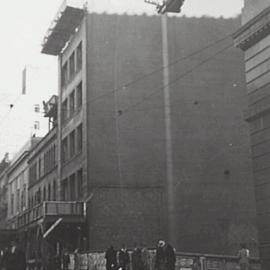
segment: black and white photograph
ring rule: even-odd
[[[0,270],[270,270],[270,0],[12,0],[1,0],[0,17],[0,60]]]

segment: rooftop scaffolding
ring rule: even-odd
[[[65,0],[58,11],[56,16],[47,32],[42,44],[42,53],[52,55],[59,55],[66,44],[70,38],[71,35],[75,32],[76,28],[80,25],[81,21],[85,14],[86,2],[81,0],[73,1],[75,0]]]

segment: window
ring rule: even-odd
[[[39,130],[40,128],[40,122],[39,121],[35,121],[34,124],[34,130]]]
[[[42,162],[41,158],[39,158],[38,165],[38,178],[41,178],[42,174]]]
[[[70,200],[73,201],[76,199],[76,193],[75,178],[75,174],[72,174],[70,177]]]
[[[80,124],[77,129],[77,150],[79,153],[82,149],[82,144],[83,136],[82,132],[83,132],[82,128],[82,124]]]
[[[39,188],[36,194],[36,200],[37,204],[41,203],[41,189]]]
[[[74,51],[70,57],[69,62],[69,68],[70,74],[69,72],[70,76],[68,77],[72,78],[74,76],[75,72],[75,54]]]
[[[69,139],[70,145],[70,157],[73,157],[75,154],[75,131],[72,131],[70,135],[70,141]]]
[[[23,184],[22,200],[22,209],[23,211],[26,207],[27,196],[25,195],[27,195],[26,192],[26,184]]]
[[[81,41],[76,50],[77,58],[77,70],[80,70],[82,67],[82,43]]]
[[[56,166],[56,146],[54,143],[53,148],[53,162],[52,160],[53,164],[53,168],[54,167]]]
[[[19,212],[20,210],[20,189],[17,189],[16,194],[16,211]]]
[[[83,171],[81,168],[77,173],[77,197],[78,199],[82,198],[82,194],[83,196],[82,192],[83,178]]]
[[[67,137],[63,139],[62,144],[62,162],[65,163],[68,159],[68,139]]]
[[[56,199],[57,195],[56,197],[57,191],[56,180],[54,180],[53,183],[53,201],[56,201],[57,197]]]
[[[14,193],[12,193],[11,196],[11,215],[15,214],[14,213]]]
[[[40,113],[40,105],[39,104],[35,104],[34,107],[34,112],[39,113]]]
[[[29,183],[32,184],[37,180],[37,163],[35,163],[30,167],[29,178],[30,176],[29,180]]]
[[[69,97],[69,106],[70,116],[72,116],[74,114],[75,110],[75,91],[73,90]]]
[[[49,170],[49,163],[48,150],[44,155],[44,174],[46,174]]]
[[[82,82],[80,82],[77,87],[76,90],[77,103],[77,107],[78,109],[81,108],[82,104]]]
[[[51,201],[51,184],[48,184],[48,201]]]
[[[64,201],[68,200],[68,180],[67,178],[65,179],[61,182],[61,188],[62,200]]]
[[[66,98],[62,104],[62,121],[65,122],[67,120],[68,116],[68,102]]]
[[[67,61],[63,66],[61,72],[61,79],[62,87],[63,87],[67,84],[68,80],[68,66]]]
[[[45,196],[47,195],[46,192],[46,187],[44,187],[43,190],[43,201],[46,201],[47,197]]]

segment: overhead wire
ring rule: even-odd
[[[214,46],[224,41],[233,35],[230,33],[219,39],[207,45],[202,48],[191,53],[185,56],[179,58],[171,62],[167,65],[164,65],[152,71],[141,76],[136,79],[130,81],[130,82],[122,84],[121,86],[107,92],[103,94],[93,98],[86,102],[87,104],[92,103],[108,95],[114,94],[116,92],[125,90],[130,86],[136,84],[149,77],[150,77],[155,74],[164,70],[165,69],[175,65],[180,62],[186,60],[193,57]]]
[[[160,91],[164,89],[164,87],[167,87],[173,85],[183,78],[188,75],[201,66],[215,58],[218,55],[222,53],[227,50],[233,46],[231,43],[230,45],[225,47],[209,57],[205,59],[198,64],[193,67],[187,71],[183,73],[179,76],[173,80],[172,80],[166,85],[164,85],[156,90],[152,92],[148,95],[143,97],[143,99],[134,104],[127,108],[123,110],[122,111],[121,115],[122,115],[128,112],[132,108],[134,108],[138,106],[147,99],[148,99]]]
[[[209,62],[214,59],[214,58],[220,54],[221,54],[233,46],[232,44],[231,44],[227,46],[218,51],[207,58],[203,60],[199,63],[187,71],[181,74],[173,80],[172,80],[166,85],[165,86],[163,85],[157,89],[156,89],[150,93],[151,94],[145,96],[140,100],[134,104],[122,110],[121,109],[121,113],[115,114],[112,118],[108,119],[108,123],[102,126],[106,126],[107,124],[111,124],[111,120],[121,116],[137,107],[148,99],[150,98],[164,89],[164,87],[167,87],[173,85],[182,79],[186,76],[190,74],[195,70],[208,62]],[[164,108],[164,104],[162,107]],[[151,110],[151,108],[148,109]]]
[[[93,98],[88,101],[82,104],[87,105],[93,103],[102,98],[106,96],[111,95],[117,92],[125,90],[130,86],[136,84],[149,77],[150,77],[155,74],[164,70],[165,69],[175,65],[180,62],[186,60],[195,56],[210,48],[211,48],[220,43],[232,36],[232,32],[219,39],[214,41],[200,49],[193,52],[185,56],[179,58],[171,62],[167,65],[164,65],[138,78],[127,83],[125,83],[115,89],[108,91],[107,92],[103,94]],[[64,108],[61,109],[64,110]]]

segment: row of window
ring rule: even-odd
[[[82,82],[80,82],[77,86],[65,100],[63,101],[62,106],[62,121],[64,122],[75,114],[76,110],[77,112],[81,109],[82,105]]]
[[[40,203],[44,201],[56,201],[57,199],[57,189],[56,182],[54,179],[52,186],[50,183],[46,186],[43,187],[43,189],[39,188],[35,193],[33,196],[29,196],[29,208],[31,208]]]
[[[76,49],[73,52],[69,58],[64,64],[62,67],[61,72],[61,80],[62,88],[66,86],[74,77],[74,76],[82,67],[82,42],[80,42]]]
[[[83,170],[81,169],[76,172],[77,173],[72,174],[61,182],[61,199],[64,201],[73,201],[81,199],[83,194],[82,195],[83,176]]]
[[[83,131],[82,124],[81,124],[68,135],[62,140],[62,146],[61,150],[62,154],[62,163],[66,163],[69,159],[73,158],[77,153],[81,152],[82,148],[83,138]]]
[[[48,173],[53,169],[55,168],[57,164],[56,155],[56,146],[54,143],[44,154],[43,156],[39,157],[37,161],[32,164],[29,170],[29,181],[30,185],[32,184]]]
[[[22,211],[25,210],[26,206],[27,192],[26,188],[27,188],[26,184],[24,184],[22,190],[18,189],[17,188],[16,193],[11,193],[10,200],[11,200],[10,203],[11,207],[10,209],[11,215],[15,215],[14,214]]]

